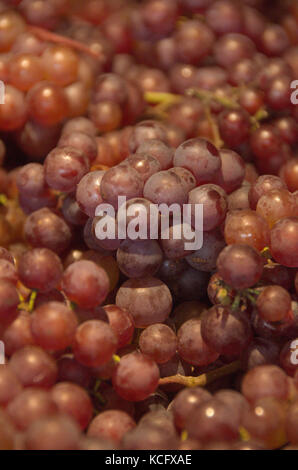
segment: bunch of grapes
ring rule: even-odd
[[[235,0],[1,0],[0,5],[0,125],[0,340],[5,352],[0,370],[0,450],[223,450],[298,449],[298,110],[295,82],[298,78],[298,10],[296,1]],[[98,237],[97,228],[104,218],[96,209],[103,204],[113,209],[111,220],[116,228],[125,213],[125,237],[116,231],[113,238]],[[196,231],[196,206],[202,205],[202,248],[187,251],[185,229]],[[165,236],[161,207],[189,208],[189,223],[172,219]],[[147,222],[145,236],[132,240],[126,232],[133,220],[132,209]],[[152,206],[157,211],[153,236]],[[119,197],[125,197],[127,202],[119,206]]]

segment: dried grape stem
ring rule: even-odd
[[[76,40],[54,33],[43,28],[38,27],[34,26],[29,26],[28,28],[30,32],[42,40],[64,45],[64,46],[68,46],[74,49],[87,54],[91,56],[96,59],[101,59],[101,55],[93,51],[87,46]]]
[[[223,377],[236,372],[240,369],[241,365],[240,361],[234,361],[234,362],[219,368],[200,375],[196,377],[188,376],[183,376],[179,374],[178,375],[162,378],[159,381],[159,385],[163,385],[167,384],[174,383],[182,385],[186,387],[199,387],[197,386],[203,387],[219,378]]]

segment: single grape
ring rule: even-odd
[[[227,210],[226,192],[219,186],[212,184],[204,184],[194,189],[189,193],[188,204],[191,204],[192,224],[196,228],[196,205],[203,204],[203,223],[202,230],[207,231],[214,230],[224,221]]]
[[[128,354],[122,357],[113,375],[113,386],[119,395],[126,400],[131,401],[140,401],[146,399],[149,395],[155,391],[158,385],[159,375],[159,371],[156,363],[146,356],[138,352],[133,352],[135,353]]]
[[[229,245],[236,244],[246,244],[260,251],[264,248],[269,245],[270,233],[268,226],[265,220],[254,211],[247,209],[243,210],[234,210],[228,213],[225,222],[224,234],[226,243]]]
[[[248,346],[252,338],[252,333],[249,320],[246,314],[239,311],[234,313],[230,308],[215,305],[202,316],[201,325],[202,338],[210,348],[221,354],[229,356],[239,356],[244,349]]]
[[[24,253],[20,258],[18,264],[18,272],[20,279],[25,286],[32,289],[37,289],[43,292],[49,292],[57,287],[62,279],[63,269],[60,258],[52,251],[46,248],[35,248]]]
[[[184,167],[190,171],[197,178],[197,184],[201,184],[213,182],[217,174],[221,167],[221,162],[218,150],[209,142],[203,139],[195,138],[196,139],[191,139],[185,142],[176,149],[174,157],[174,166]]]
[[[25,236],[29,243],[34,247],[48,248],[58,254],[64,252],[71,242],[72,235],[69,227],[63,219],[47,208],[43,208],[32,213],[26,220],[24,228]]]
[[[281,321],[286,317],[288,313],[291,308],[291,296],[283,287],[276,285],[270,286],[264,288],[258,297],[256,305],[259,315],[265,320],[270,322]]]
[[[242,381],[241,390],[246,399],[251,402],[255,402],[260,399],[265,398],[274,398],[281,401],[287,399],[289,394],[289,382],[286,373],[276,365],[263,365],[254,368],[247,372]]]
[[[217,265],[218,273],[226,283],[236,289],[243,289],[251,287],[259,281],[262,275],[264,263],[260,254],[253,248],[247,245],[229,245],[222,250],[217,260]]]
[[[172,296],[167,286],[161,280],[151,277],[139,279],[131,279],[122,284],[116,295],[116,304],[121,308],[127,308],[133,317],[136,328],[142,328],[157,323],[163,322],[170,314],[172,307]]]
[[[186,429],[190,437],[204,443],[220,441],[228,442],[235,441],[238,436],[238,425],[236,417],[228,406],[220,400],[216,398],[212,398],[199,404],[187,421],[186,425]]]
[[[275,224],[271,231],[270,236],[270,248],[272,255],[276,262],[288,267],[298,267],[298,253],[297,249],[298,233],[298,218],[296,217],[282,219]]]
[[[57,408],[48,391],[34,388],[27,388],[17,395],[9,404],[7,408],[8,414],[17,428],[22,431],[26,430],[31,424],[40,419],[53,415],[57,412]]]
[[[31,323],[31,327],[32,335],[36,343],[37,344],[46,350],[55,351],[60,351],[71,345],[74,339],[78,322],[76,316],[73,311],[67,308],[64,304],[56,302],[50,302],[42,305],[33,312]]]
[[[177,339],[175,334],[171,328],[164,324],[160,324],[156,323],[147,327],[141,334],[139,340],[139,346],[142,353],[148,356],[153,360],[158,363],[164,363],[171,359],[172,356],[176,353],[177,345]]]
[[[99,320],[91,320],[81,324],[77,329],[75,340],[73,347],[75,358],[78,362],[88,367],[97,367],[105,364],[111,359],[117,348],[117,338],[112,329],[107,323]]]
[[[64,272],[62,280],[62,289],[70,300],[76,303],[81,307],[86,308],[92,308],[102,303],[105,299],[109,291],[109,280],[107,274],[102,268],[91,261],[85,260],[80,260],[70,265]]]
[[[128,240],[123,241],[117,251],[117,262],[120,270],[129,278],[140,278],[155,275],[161,264],[163,257],[162,252],[156,240]]]
[[[75,190],[82,177],[88,172],[89,168],[88,162],[82,151],[78,150],[73,147],[65,147],[61,148],[57,148],[51,151],[47,156],[44,165],[46,183],[53,189],[65,192],[71,192]]]
[[[178,332],[178,350],[180,357],[188,363],[195,366],[206,366],[216,361],[219,356],[219,354],[214,350],[207,345],[202,337],[201,328],[201,320],[198,318],[194,318],[185,322],[180,328]]]
[[[187,200],[187,194],[179,177],[173,173],[166,171],[162,171],[157,173],[156,173],[149,178],[145,184],[144,189],[144,197],[150,201],[155,204],[166,204],[167,206],[171,206],[171,204],[176,204],[183,205]]]
[[[91,422],[88,429],[87,435],[90,437],[110,440],[116,444],[119,444],[126,433],[133,429],[136,425],[133,418],[123,411],[119,410],[108,410],[98,414]]]
[[[26,387],[36,387],[48,389],[52,387],[56,381],[57,377],[57,367],[56,362],[53,357],[42,349],[36,346],[25,346],[25,347],[16,351],[12,356],[9,362],[9,366],[15,373],[22,384]]]
[[[76,450],[79,448],[80,430],[78,426],[73,419],[63,414],[58,414],[56,415],[42,418],[33,422],[26,432],[25,438],[26,450]]]
[[[60,382],[53,387],[51,391],[51,397],[60,412],[68,415],[75,420],[82,430],[83,430],[87,427],[92,418],[93,408],[91,400],[87,392],[81,387],[75,384],[66,382]]]

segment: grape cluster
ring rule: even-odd
[[[6,352],[0,370],[0,450],[229,450],[298,449],[298,105],[294,103],[292,83],[298,78],[298,12],[296,0],[48,0],[1,0],[0,5],[0,79],[4,85],[0,114],[0,339]],[[125,213],[126,229],[136,216],[146,216],[145,237],[134,240],[115,231],[113,239],[97,237],[97,225],[103,221],[97,209],[103,202],[113,208],[115,227]],[[196,229],[196,206],[203,205],[203,244],[199,249],[187,250],[184,229]],[[172,221],[165,230],[160,205],[189,208],[189,223]],[[152,206],[156,211],[156,236],[152,236]],[[183,235],[178,240],[175,234],[178,228]],[[119,207],[119,197],[127,201]]]

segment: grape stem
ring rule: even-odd
[[[219,378],[232,374],[240,370],[241,365],[240,361],[234,361],[234,362],[219,368],[200,375],[196,377],[190,376],[183,376],[179,374],[173,376],[161,378],[159,381],[159,385],[164,385],[174,383],[182,385],[186,387],[203,387]]]
[[[30,32],[42,40],[64,45],[64,46],[68,46],[78,51],[83,52],[91,56],[96,59],[101,59],[101,54],[97,53],[92,50],[87,46],[78,41],[52,32],[40,27],[34,26],[29,26],[28,28]]]

